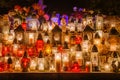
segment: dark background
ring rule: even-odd
[[[102,13],[112,15],[120,15],[120,0],[44,0],[44,4],[47,5],[47,8],[44,10],[48,13],[52,13],[52,11],[56,11],[60,13],[71,13],[74,6],[77,6],[79,8],[83,8],[92,9],[96,11],[98,11],[98,10]],[[1,0],[0,3],[0,14],[3,14],[8,12],[8,10],[13,9],[13,6],[17,4],[21,5],[22,6],[29,6],[34,3],[39,1],[37,0]]]

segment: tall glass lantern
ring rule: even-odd
[[[92,27],[90,28],[94,28],[93,17],[92,16],[87,16],[86,19],[87,26],[88,25]]]
[[[110,45],[110,50],[115,51],[116,51],[118,46],[117,47],[119,40],[118,38],[119,34],[119,33],[116,28],[115,24],[112,23],[111,26],[111,28],[109,32],[109,40],[108,41]]]
[[[83,38],[82,46],[83,52],[88,52],[90,47],[90,43],[88,39],[88,36],[86,35],[84,35]]]
[[[83,57],[82,48],[80,44],[77,44],[76,49],[76,60],[78,63],[81,68],[83,65]]]
[[[62,39],[61,41],[62,37],[61,39],[62,33],[62,31],[58,25],[57,25],[53,28],[52,33],[52,43],[55,44],[61,43]]]
[[[69,64],[70,60],[70,58],[69,60],[70,55],[69,51],[70,52],[68,45],[68,43],[66,41],[64,44],[64,49],[62,55],[62,67],[63,71],[68,71],[70,66]]]
[[[22,26],[18,26],[15,30],[15,35],[18,43],[21,43],[24,39],[24,28],[23,30]]]
[[[92,67],[92,71],[99,71],[99,64],[98,61],[99,63],[99,58],[98,49],[96,45],[93,45],[91,55],[91,59]]]
[[[96,30],[99,30],[103,29],[103,17],[99,15],[97,15],[96,18]]]
[[[38,36],[36,43],[36,48],[38,53],[43,50],[44,44],[44,43],[41,33],[39,33]]]
[[[83,32],[83,36],[86,35],[88,35],[88,39],[90,42],[93,38],[94,29],[93,29],[88,25],[87,25],[84,30]]]
[[[40,71],[44,71],[45,66],[44,68],[45,64],[45,62],[42,51],[40,51],[38,57],[37,65],[38,65],[37,69]]]
[[[118,69],[120,69],[119,65],[120,66],[119,62],[120,64],[120,59],[119,52],[118,51],[109,51],[108,53],[108,57],[107,61],[110,65],[112,73],[113,72],[119,72],[120,70]]]

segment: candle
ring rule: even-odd
[[[39,58],[38,61],[38,70],[40,71],[44,71],[44,58]]]
[[[63,71],[68,71],[69,65],[69,54],[65,53],[62,54],[62,59],[63,65],[62,63],[63,69]]]
[[[34,42],[34,34],[33,33],[29,33],[29,44],[33,44]]]
[[[86,61],[86,65],[85,70],[86,72],[90,72],[90,66],[91,62],[90,61]]]
[[[61,53],[56,53],[55,56],[55,66],[56,72],[61,72]]]
[[[109,64],[108,63],[104,65],[104,69],[106,72],[110,72],[111,70],[111,68]]]

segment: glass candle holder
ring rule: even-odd
[[[45,67],[44,63],[45,64],[44,62],[44,58],[38,58],[38,70],[40,71],[44,71],[44,65]]]
[[[61,53],[56,53],[55,56],[55,66],[56,72],[61,72]]]
[[[63,71],[68,71],[69,69],[68,70],[69,66],[69,54],[65,53],[63,53],[62,56],[62,63]]]

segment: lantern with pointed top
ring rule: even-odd
[[[8,71],[11,72],[13,71],[13,62],[11,57],[9,53],[7,61],[8,67]]]
[[[119,34],[119,33],[115,27],[117,26],[115,24],[111,24],[111,28],[109,34],[109,38],[108,42],[110,43],[110,51],[116,51],[118,46],[119,38],[118,40]]]
[[[62,37],[61,39],[62,33],[62,31],[58,25],[55,25],[55,26],[52,31],[52,43],[55,44],[61,43],[62,39],[61,41]]]
[[[48,40],[44,47],[44,55],[47,56],[51,54],[52,52],[52,47],[49,40]]]
[[[83,33],[83,35],[88,35],[88,40],[92,40],[94,31],[94,29],[93,29],[88,25],[87,25],[84,30]]]
[[[90,42],[89,44],[88,36],[86,35],[83,36],[82,48],[84,52],[88,52],[90,47]]]
[[[99,66],[98,68],[99,64],[99,62],[98,64],[99,60],[99,59],[98,55],[99,57],[98,53],[98,49],[96,45],[93,45],[91,53],[91,59],[92,67],[92,71],[99,71]]]
[[[28,69],[30,65],[30,60],[27,55],[27,52],[25,51],[23,56],[21,60],[21,65],[23,73],[24,72],[28,72]]]
[[[40,50],[38,57],[38,64],[37,62],[38,66],[38,70],[41,71],[45,70],[44,69],[44,68],[45,64],[44,66],[45,62],[43,61],[45,61],[43,56],[43,52],[41,51]]]
[[[38,54],[42,49],[43,51],[44,43],[41,33],[39,33],[36,43],[36,47]]]
[[[120,64],[119,56],[120,58],[119,53],[118,51],[109,51],[108,54],[109,58],[108,56],[108,63],[111,64],[112,70],[114,72],[119,72],[120,66],[119,68]]]
[[[18,43],[22,43],[24,39],[24,28],[23,30],[22,26],[19,25],[14,31],[15,31],[15,35]]]
[[[82,66],[83,64],[83,57],[82,48],[80,44],[79,43],[76,47],[76,61],[78,62],[79,66]]]

